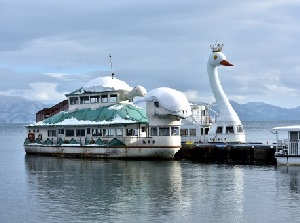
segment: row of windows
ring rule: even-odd
[[[234,133],[234,126],[226,126],[225,133]],[[222,134],[223,132],[223,126],[218,126],[216,132],[217,133],[218,133]],[[238,127],[237,125],[237,133],[243,133],[243,128],[240,124]]]
[[[104,94],[106,95],[89,96],[71,97],[69,97],[70,103],[70,105],[79,104],[80,101],[80,104],[101,103],[108,103],[108,102],[112,103],[116,103],[117,101],[117,94],[109,94],[111,95]]]
[[[151,136],[163,136],[178,135],[179,133],[179,127],[151,127],[150,132],[151,132]]]
[[[87,133],[88,134],[92,134],[92,136],[99,136],[106,137],[104,136],[110,137],[119,136],[123,136],[123,129],[121,128],[100,128],[92,129],[89,128],[85,129],[64,129],[52,130],[48,130],[48,137],[56,137],[58,133],[66,136],[69,137],[77,136],[78,137],[85,137]],[[127,129],[125,130],[126,136],[138,136],[138,129]],[[141,132],[145,132],[146,131],[146,127],[142,127],[141,130]]]
[[[196,129],[180,129],[180,135],[184,137],[189,136],[196,136]],[[201,128],[201,135],[207,135],[209,131],[209,128]]]

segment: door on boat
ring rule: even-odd
[[[298,155],[298,146],[299,132],[293,131],[291,131],[290,134],[290,145],[289,154],[292,155]]]

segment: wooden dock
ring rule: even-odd
[[[245,164],[266,165],[276,165],[276,160],[274,156],[276,149],[276,145],[267,145],[258,143],[234,144],[228,144],[201,143],[189,145],[187,144],[182,145],[182,148],[175,155],[175,159],[186,159],[193,160],[198,162],[207,163],[219,163],[238,164],[247,165]]]

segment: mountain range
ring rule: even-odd
[[[230,101],[234,109],[242,121],[264,121],[287,120],[300,120],[300,106],[293,108],[287,109],[260,102],[251,102],[244,104],[240,104],[234,101]],[[0,123],[30,123],[34,122],[36,117],[36,113],[40,110],[47,107],[51,107],[52,105],[40,103],[40,102],[28,100],[22,97],[16,96],[6,96],[0,95]],[[213,103],[211,109],[218,112],[217,104]]]

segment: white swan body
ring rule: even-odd
[[[234,66],[226,60],[226,56],[219,49],[216,53],[212,47],[213,51],[208,60],[207,66],[207,70],[209,78],[211,88],[219,108],[220,114],[217,122],[213,124],[209,131],[208,142],[245,142],[245,135],[242,124],[237,114],[232,107],[221,85],[220,81],[218,77],[218,72],[217,67],[221,65],[226,66]]]

